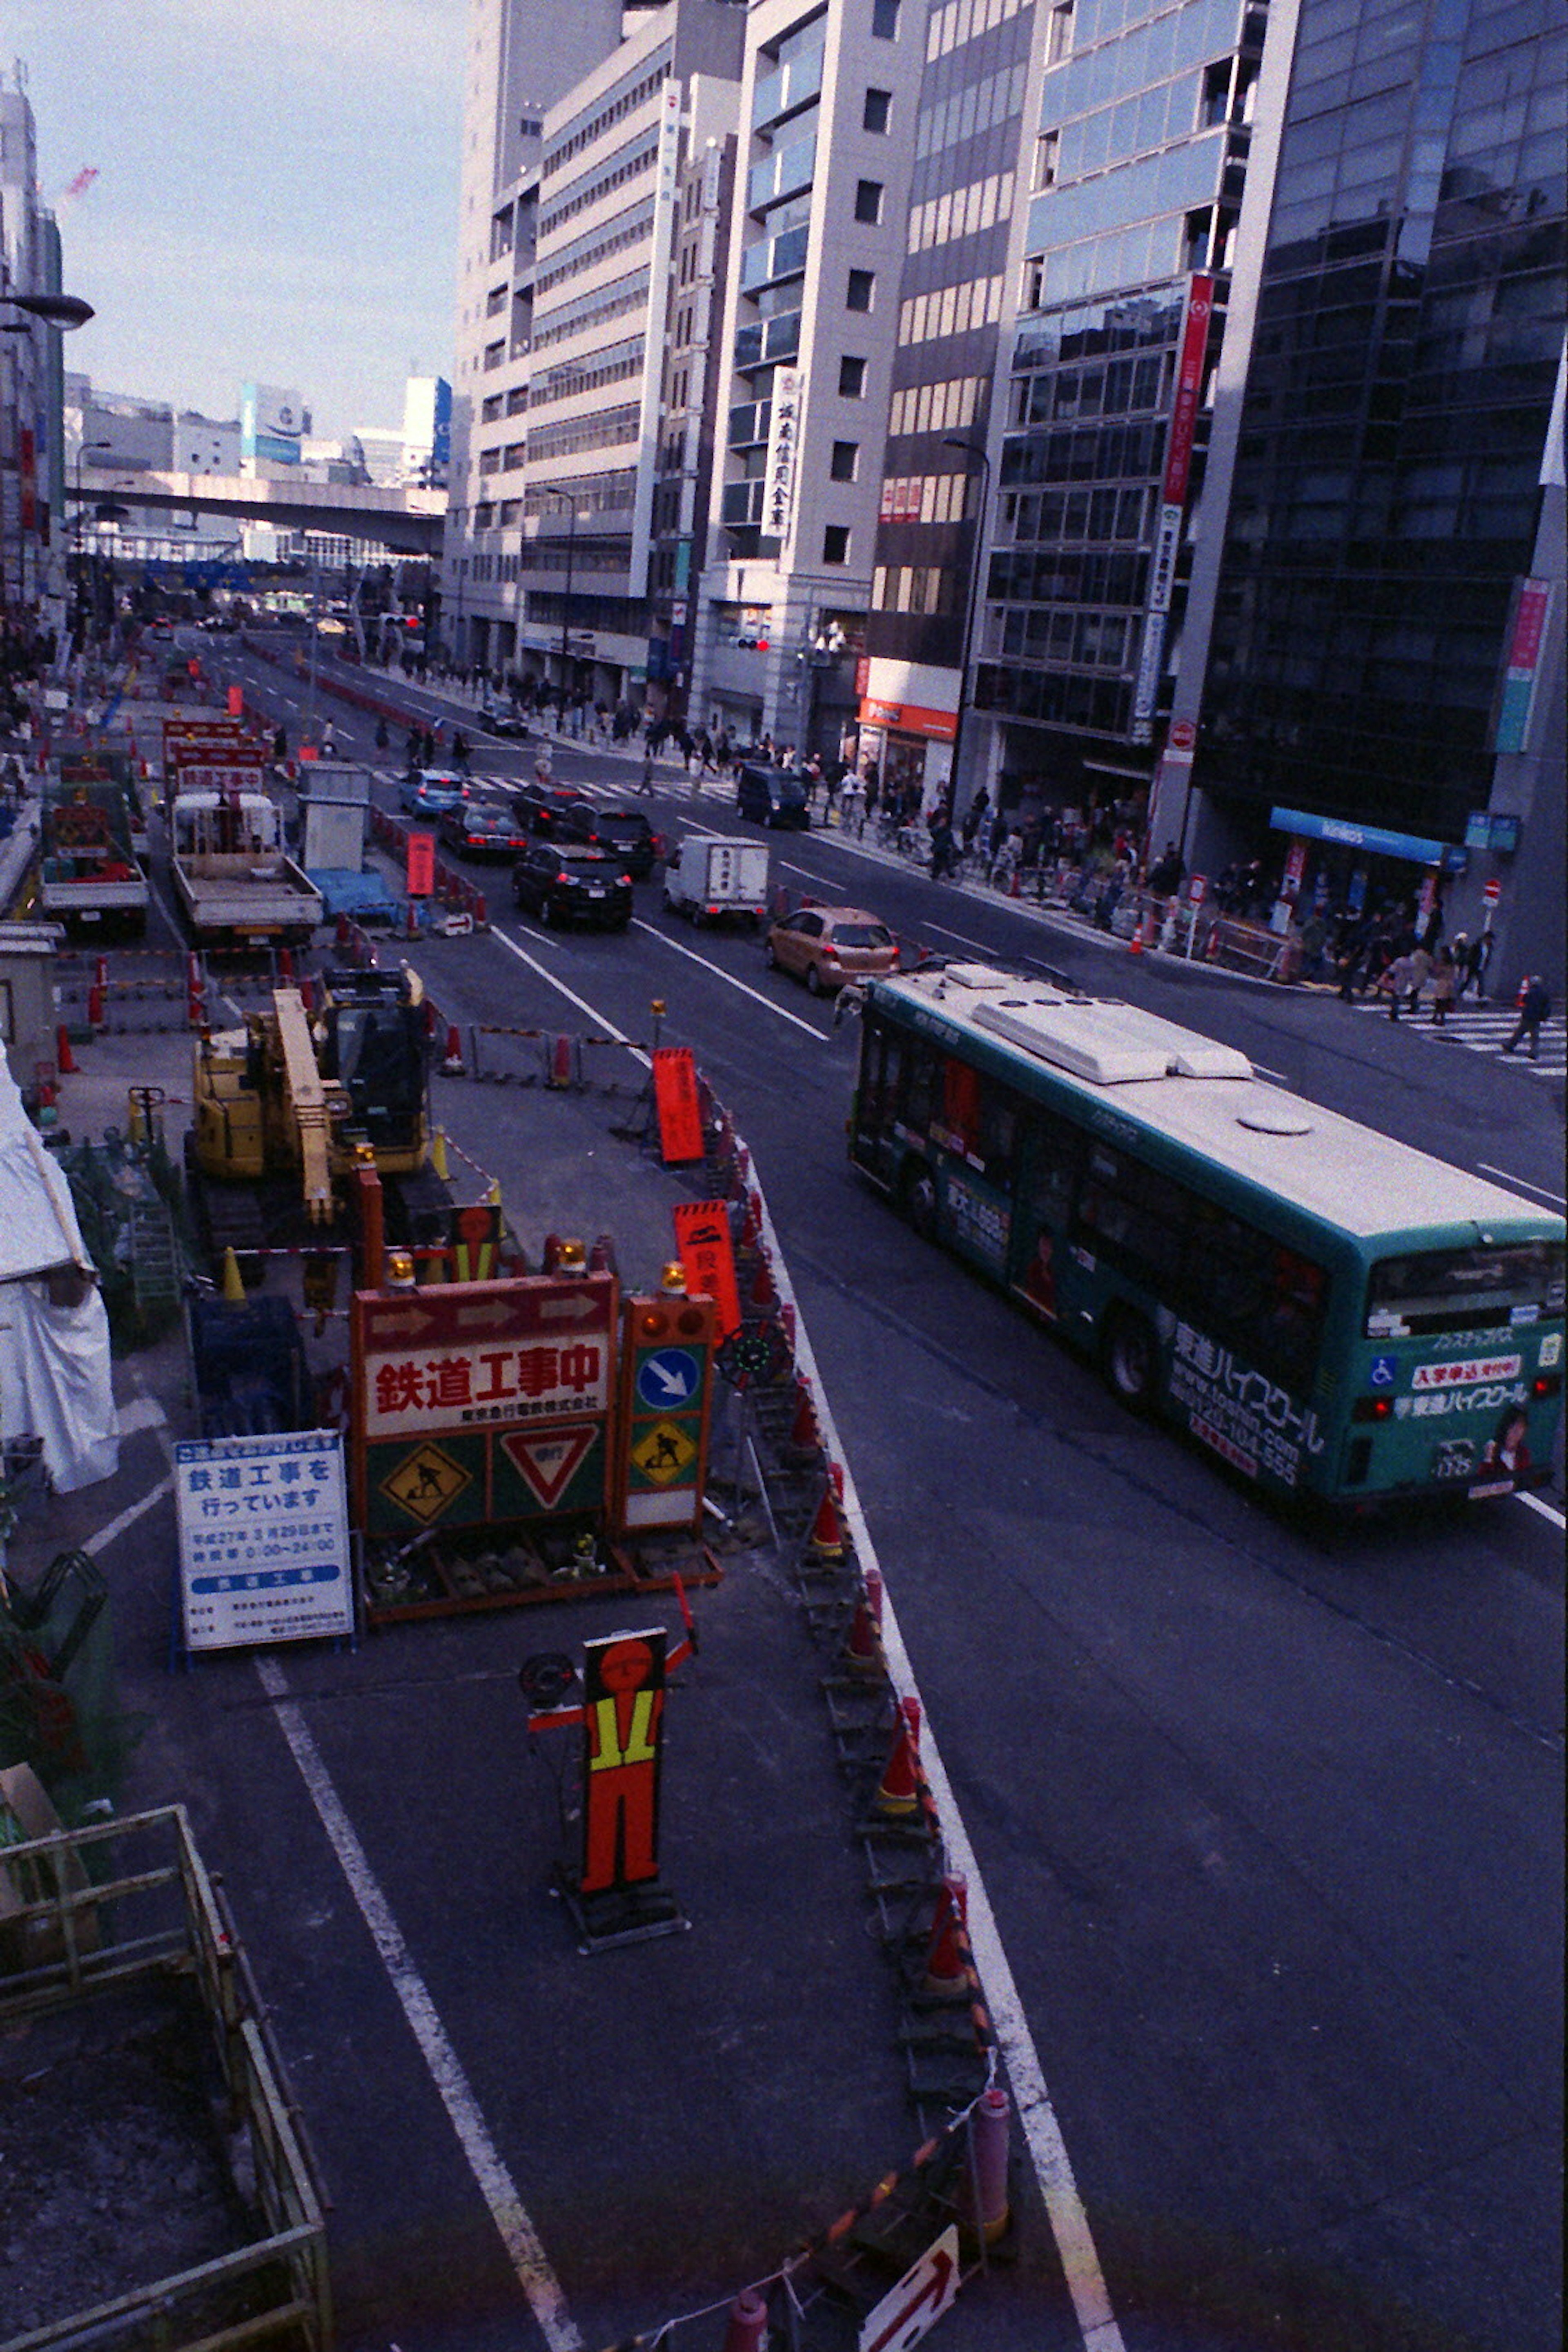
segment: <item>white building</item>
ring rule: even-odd
[[[690,711],[728,724],[742,740],[765,728],[774,738],[831,751],[853,709],[853,671],[868,605],[918,99],[924,57],[924,7],[916,0],[831,0],[826,8],[794,0],[756,0],[749,9],[719,408],[729,437],[718,514],[696,619]]]

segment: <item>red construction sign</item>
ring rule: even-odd
[[[727,1203],[721,1200],[676,1204],[673,1213],[678,1251],[685,1272],[689,1292],[713,1299],[717,1308],[717,1336],[720,1345],[742,1323]]]
[[[434,892],[435,881],[436,850],[435,836],[428,832],[412,831],[406,839],[406,892],[409,898],[427,898]]]
[[[656,1049],[652,1055],[653,1072],[662,1158],[666,1166],[688,1162],[704,1158],[702,1127],[692,1050],[687,1047]]]
[[[353,1448],[358,1522],[368,1533],[409,1532],[438,1522],[455,1527],[529,1518],[546,1511],[601,1512],[605,1499],[619,1286],[610,1274],[575,1277],[544,1276],[430,1286],[413,1291],[355,1294],[352,1318]]]

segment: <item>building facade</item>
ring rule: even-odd
[[[9,307],[4,312],[7,331],[0,338],[0,599],[8,628],[58,628],[63,624],[64,549],[67,522],[64,489],[61,331]],[[14,82],[0,79],[0,296],[58,294],[61,288],[60,243],[53,214],[38,204],[35,117],[18,70]]]
[[[725,439],[717,519],[697,614],[690,699],[693,713],[748,741],[763,731],[802,751],[834,751],[855,716],[855,667],[863,651],[905,237],[926,10],[913,0],[759,0],[749,9],[720,400]]]

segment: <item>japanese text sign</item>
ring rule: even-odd
[[[702,1128],[692,1051],[688,1047],[656,1048],[652,1059],[662,1159],[667,1166],[699,1160],[704,1156]]]
[[[337,1432],[301,1432],[178,1443],[174,1452],[184,1640],[188,1650],[208,1650],[352,1633],[353,1618],[342,1444]]]
[[[678,1203],[672,1212],[679,1254],[685,1272],[689,1292],[713,1298],[718,1311],[718,1336],[720,1344],[742,1325],[742,1315],[727,1205],[722,1200]]]

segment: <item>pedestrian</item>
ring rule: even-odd
[[[642,762],[640,779],[637,790],[641,795],[651,795],[654,791],[655,760],[652,740],[650,737],[645,747]]]
[[[863,764],[860,779],[860,786],[863,801],[866,823],[870,824],[875,818],[879,798],[879,786],[877,762],[868,760]]]
[[[1406,1010],[1413,1015],[1418,1011],[1420,998],[1428,980],[1432,965],[1432,956],[1426,947],[1418,943],[1409,950],[1410,980]]]
[[[1491,931],[1485,929],[1468,943],[1466,962],[1466,985],[1473,984],[1478,1000],[1484,995],[1484,979],[1491,956],[1494,942]]]
[[[273,757],[276,763],[282,766],[288,760],[288,737],[286,726],[280,725],[275,730],[273,740]]]
[[[469,746],[466,738],[460,730],[455,730],[452,743],[452,756],[455,766],[462,772],[467,772],[469,762]]]
[[[844,778],[840,788],[841,821],[844,830],[852,833],[858,840],[863,837],[866,819],[865,787],[858,777],[852,773]]]
[[[1433,963],[1431,983],[1433,1007],[1432,1015],[1433,1025],[1440,1030],[1446,1027],[1447,1013],[1456,999],[1457,970],[1453,954],[1446,945],[1438,949]]]
[[[698,730],[695,740],[699,762],[698,773],[699,781],[708,773],[715,772],[714,749],[712,739],[707,728],[703,727]]]
[[[1392,1022],[1397,1022],[1401,1003],[1411,989],[1412,956],[1407,951],[1394,957],[1379,977],[1378,990],[1388,996],[1389,1017]]]
[[[965,812],[962,826],[962,836],[963,847],[966,853],[973,851],[989,805],[988,789],[983,784],[971,801]]]
[[[405,749],[406,769],[409,775],[416,773],[421,762],[422,739],[420,731],[415,728],[410,728],[406,739]]]
[[[941,880],[955,865],[955,845],[944,803],[939,802],[931,831],[930,871],[931,878]]]
[[[553,782],[553,770],[549,748],[545,746],[540,750],[535,761],[535,776],[537,783],[542,787],[548,788]]]
[[[1518,1018],[1513,1034],[1500,1050],[1506,1055],[1511,1055],[1523,1039],[1528,1037],[1531,1059],[1537,1060],[1541,1027],[1552,1012],[1552,1000],[1543,982],[1537,976],[1527,976],[1523,983],[1518,1008]]]

